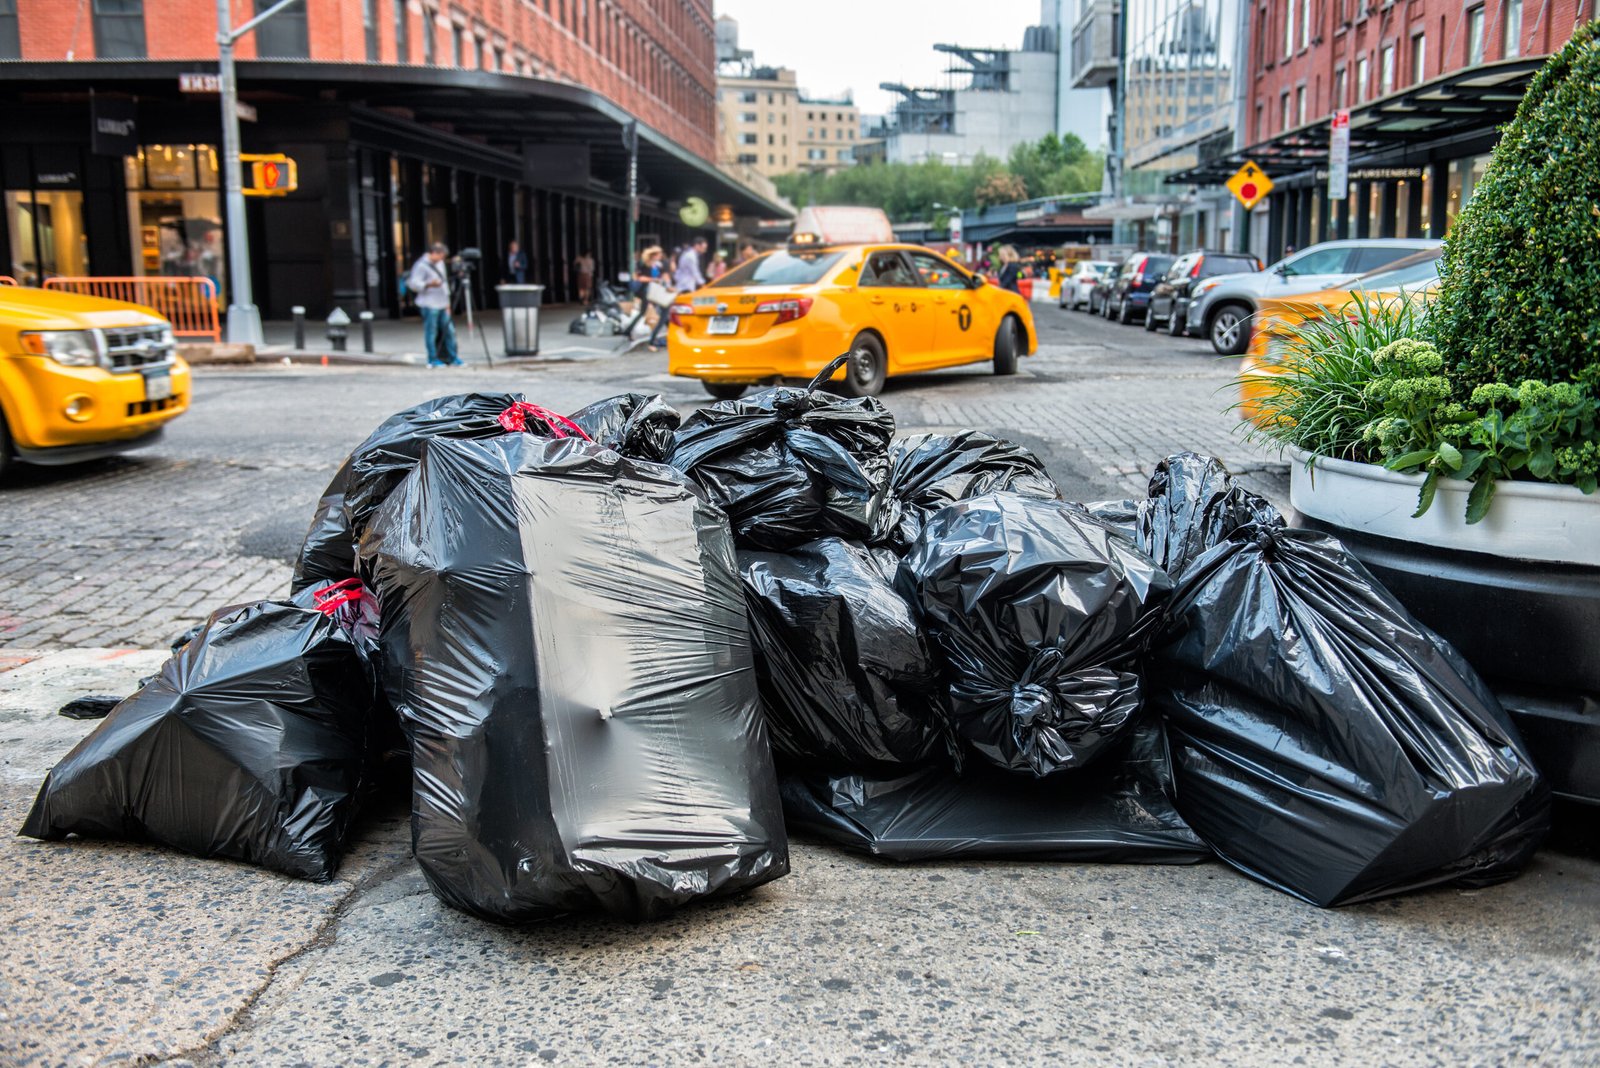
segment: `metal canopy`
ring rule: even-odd
[[[338,102],[416,124],[421,135],[440,130],[519,160],[525,144],[588,145],[593,176],[623,194],[627,163],[621,127],[633,117],[602,95],[581,86],[512,74],[410,65],[332,63],[292,60],[240,60],[238,66],[241,98],[263,102],[300,99],[324,105]],[[179,73],[214,73],[215,64],[201,61],[94,60],[67,62],[0,62],[0,74],[10,95],[59,94],[86,99],[90,90],[130,92],[146,99],[185,100],[176,87]],[[641,122],[639,129],[641,190],[664,203],[698,196],[714,203],[728,203],[738,214],[788,217],[792,211],[741,184],[709,162]]]
[[[1351,158],[1379,153],[1383,150],[1456,135],[1490,131],[1512,118],[1534,73],[1544,65],[1544,58],[1522,58],[1477,66],[1414,86],[1350,110]],[[1166,185],[1206,185],[1222,183],[1249,160],[1274,177],[1282,177],[1328,164],[1329,121],[1323,120],[1212,159],[1167,177]]]

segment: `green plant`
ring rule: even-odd
[[[1327,308],[1299,323],[1262,324],[1270,343],[1262,371],[1238,375],[1234,382],[1255,399],[1234,404],[1234,412],[1253,411],[1255,421],[1242,423],[1250,440],[1335,458],[1367,461],[1373,457],[1363,432],[1370,421],[1382,414],[1382,404],[1366,394],[1367,387],[1376,374],[1374,359],[1379,350],[1396,341],[1414,336],[1422,329],[1426,308],[1406,295],[1386,300],[1357,299],[1342,309]]]
[[[1538,72],[1495,150],[1485,174],[1446,240],[1441,270],[1441,293],[1434,312],[1436,339],[1462,401],[1479,385],[1536,379],[1549,382],[1578,381],[1600,389],[1600,21],[1579,27],[1567,45]]]
[[[1414,517],[1423,515],[1432,504],[1440,477],[1472,481],[1465,519],[1474,524],[1486,515],[1499,481],[1525,475],[1539,481],[1575,484],[1585,493],[1594,493],[1600,468],[1600,448],[1595,438],[1600,419],[1600,405],[1588,389],[1578,383],[1525,380],[1517,387],[1498,382],[1477,385],[1465,404],[1451,399],[1455,384],[1446,376],[1443,357],[1431,343],[1402,338],[1373,354],[1373,377],[1364,390],[1365,398],[1382,410],[1368,425],[1363,435],[1390,470],[1425,473]]]

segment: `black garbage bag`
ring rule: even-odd
[[[1449,645],[1414,619],[1333,537],[1263,521],[1238,526],[1224,541],[1189,561],[1169,609],[1175,641],[1158,652],[1148,668],[1150,701],[1166,718],[1174,767],[1175,803],[1192,828],[1229,864],[1266,883],[1318,906],[1334,907],[1446,882],[1489,883],[1516,874],[1548,831],[1549,793],[1510,720],[1481,680]],[[1207,540],[1179,527],[1169,531],[1169,544],[1198,548]],[[1210,524],[1206,507],[1172,508]]]
[[[1129,499],[1089,502],[1071,502],[1070,506],[1086,515],[1137,545],[1139,509],[1142,501]]]
[[[488,441],[438,440],[377,513],[362,544],[362,567],[372,576],[381,608],[385,685],[412,739],[414,853],[433,891],[448,904],[497,921],[520,922],[593,908],[629,918],[650,918],[688,901],[749,888],[787,872],[787,842],[751,659],[749,631],[725,517],[669,467],[635,461],[587,442],[508,435]]]
[[[876,501],[888,474],[888,447],[894,432],[894,417],[874,398],[845,399],[820,390],[840,361],[834,361],[808,388],[775,387],[741,400],[723,401],[691,414],[676,437],[670,463],[696,481],[727,514],[739,548],[782,550],[829,534],[865,541],[873,534]]]
[[[595,402],[571,414],[570,419],[593,441],[635,459],[665,462],[672,451],[675,433],[682,421],[680,415],[658,395],[627,393]]]
[[[1266,500],[1235,484],[1225,465],[1213,458],[1186,452],[1167,457],[1157,465],[1150,479],[1147,499],[1138,503],[1135,542],[1173,578],[1178,580],[1194,558],[1226,539],[1233,530],[1254,522],[1281,523],[1279,512]]]
[[[829,770],[892,774],[950,753],[938,664],[909,606],[889,580],[898,561],[891,554],[834,537],[806,543],[786,553],[739,550],[738,560],[749,616],[764,712],[773,749],[782,763]]]
[[[1138,663],[1171,586],[1167,576],[1128,541],[1065,502],[1001,493],[959,502],[931,516],[901,564],[895,583],[914,607],[945,663],[953,730],[985,758],[1000,767],[1041,777],[1086,766],[1128,729],[1142,703]]]
[[[332,878],[344,850],[365,768],[375,683],[357,636],[371,602],[349,588],[317,587],[291,601],[265,601],[222,609],[142,687],[123,701],[48,774],[20,834],[50,841],[68,836],[151,841],[199,856],[230,858],[316,881]]]
[[[894,441],[890,454],[890,472],[878,511],[878,540],[903,552],[916,539],[927,516],[954,502],[1003,491],[1049,499],[1059,498],[1059,491],[1038,457],[1022,446],[977,430],[967,430],[954,435],[922,434]]]
[[[355,575],[355,546],[377,506],[418,461],[425,442],[436,437],[475,438],[495,437],[508,432],[500,417],[525,402],[521,395],[506,393],[469,393],[436,398],[391,415],[348,456],[324,492],[297,559],[291,590],[296,593],[318,583],[341,580]]]
[[[1126,863],[1191,863],[1211,854],[1178,815],[1166,793],[1171,774],[1158,718],[1141,715],[1126,739],[1082,775],[1035,780],[976,763],[959,776],[946,766],[924,766],[884,780],[858,775],[785,775],[780,785],[790,828],[818,834],[851,850],[898,861],[962,858],[1003,858]]]

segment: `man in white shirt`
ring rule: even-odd
[[[457,352],[456,335],[450,309],[451,301],[449,270],[445,262],[450,251],[444,243],[435,243],[414,264],[407,277],[407,286],[422,314],[425,349],[429,366],[463,366]]]

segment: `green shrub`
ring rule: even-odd
[[[1479,384],[1534,379],[1550,382],[1581,381],[1600,388],[1600,23],[1585,24],[1534,78],[1512,122],[1507,125],[1483,178],[1446,239],[1439,300],[1432,314],[1435,337],[1462,400]]]

